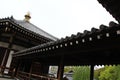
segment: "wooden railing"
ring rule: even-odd
[[[20,79],[21,80],[58,80],[55,78],[53,78],[46,75],[40,75],[28,73],[26,72],[18,71],[16,77]],[[8,67],[0,66],[0,74],[5,75],[9,75],[3,72],[5,72],[6,71],[11,73],[11,77],[14,77],[14,71],[12,70]]]
[[[6,74],[4,73],[5,71],[10,72],[14,72],[10,70],[12,69],[8,68],[10,67],[0,66],[0,73],[2,74]]]
[[[20,72],[18,72],[16,77],[20,79],[21,80],[58,80],[55,78],[53,78],[43,75],[32,74],[24,72],[18,71]]]
[[[2,76],[7,75],[8,75],[12,77],[14,77],[14,75],[15,71],[12,71],[14,70],[8,67],[2,66],[0,66],[0,73]]]

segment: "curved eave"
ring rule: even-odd
[[[0,20],[0,24],[1,28],[0,26],[2,32],[3,31],[4,31],[11,32],[9,31],[17,33],[21,33],[25,36],[26,34],[26,36],[30,36],[31,38],[32,40],[32,38],[39,41],[40,40],[41,41],[42,40],[44,42],[54,41],[50,39],[35,33],[31,31],[26,29],[19,25],[15,23],[8,18],[7,19],[5,18],[6,19],[2,19]],[[3,29],[4,29],[5,30],[3,30]]]
[[[26,29],[31,31],[37,34],[52,40],[55,41],[59,38],[57,38],[55,37],[50,34],[39,28],[33,24],[24,20],[18,20],[12,19],[13,22],[21,26]]]
[[[111,22],[109,27],[105,26],[106,25],[102,25],[101,24],[100,29],[92,28],[91,31],[89,31],[85,30],[83,34],[81,33],[76,34],[78,35],[72,35],[71,37],[67,37],[54,42],[50,42],[34,47],[18,52],[14,54],[13,53],[13,57],[18,57],[22,56],[22,57],[30,55],[39,55],[39,57],[46,56],[51,56],[64,55],[68,55],[68,54],[70,55],[74,53],[81,53],[81,55],[85,55],[83,53],[91,52],[91,51],[104,49],[104,45],[109,48],[110,48],[107,42],[107,41],[110,42],[115,42],[116,40],[117,38],[119,41],[120,37],[119,38],[120,34],[120,25],[119,25],[115,23]],[[115,46],[114,44],[113,48]],[[99,47],[100,44],[100,49]],[[115,41],[114,40],[115,37]],[[111,41],[112,40],[114,41]]]

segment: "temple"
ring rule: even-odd
[[[36,26],[29,22],[30,15],[28,13],[26,16],[25,14],[25,19],[23,20],[17,20],[13,18],[13,16],[6,18],[0,19],[0,38],[1,36],[0,41],[0,65],[2,73],[4,70],[4,68],[10,67],[12,61],[14,62],[14,60],[12,60],[12,55],[14,53],[18,51],[22,51],[21,50],[35,46],[48,42],[56,41],[57,39],[57,38],[44,31]]]
[[[60,39],[59,39],[47,33],[33,25],[29,22],[30,15],[26,15],[27,19],[25,21],[21,21],[15,20],[12,16],[12,18],[1,19],[0,22],[0,35],[2,38],[0,39],[1,43],[1,49],[0,47],[1,56],[0,60],[1,64],[1,71],[3,72],[7,66],[9,69],[8,73],[10,76],[13,72],[15,74],[11,76],[16,77],[21,80],[50,80],[62,80],[63,78],[64,66],[90,66],[90,80],[93,80],[94,72],[94,66],[97,65],[115,65],[120,64],[120,35],[120,24],[110,21],[109,26],[103,25],[99,25],[99,29],[95,28],[91,28],[91,32],[86,30],[82,33],[79,33],[79,32],[75,35],[70,35],[72,36]],[[120,22],[120,15],[119,17],[120,12],[119,5],[120,7],[120,2],[117,0],[98,0],[99,3],[102,4],[105,9],[119,22]],[[49,66],[51,66],[49,65],[58,66],[58,68],[57,77],[52,77],[48,76]],[[12,59],[8,60],[11,55]],[[31,28],[35,28],[35,30],[33,29]],[[7,63],[9,63],[9,67],[8,65]]]

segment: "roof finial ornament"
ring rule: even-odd
[[[26,18],[24,20],[28,22],[29,22],[31,18],[30,13],[31,12],[27,12],[27,13],[24,17]]]
[[[14,19],[12,14],[10,18],[10,19]]]

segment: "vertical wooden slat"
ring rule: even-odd
[[[91,65],[90,68],[90,80],[93,80],[94,78],[94,65]]]

